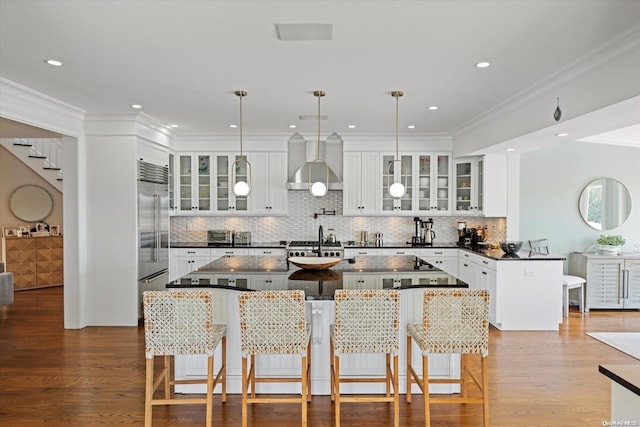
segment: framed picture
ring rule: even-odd
[[[3,233],[4,237],[17,237],[18,233],[18,227],[4,227],[3,229]]]
[[[30,235],[30,227],[28,226],[19,226],[18,229],[18,237],[29,237]]]
[[[50,235],[54,236],[59,235],[60,235],[60,226],[58,225],[51,225],[50,228]]]

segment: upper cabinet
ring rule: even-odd
[[[286,186],[287,180],[287,153],[283,152],[252,152],[250,155],[250,161],[252,166],[251,191],[249,196],[250,202],[250,212],[261,215],[286,215],[288,203]]]
[[[179,214],[190,214],[199,213],[204,214],[213,212],[212,198],[213,180],[213,170],[212,155],[209,153],[178,153],[176,156],[176,186],[177,190],[175,211]]]
[[[253,152],[242,155],[251,163],[251,177],[246,162],[236,162],[240,157],[238,153],[191,153],[177,152],[174,163],[169,172],[175,175],[172,182],[175,189],[174,196],[174,209],[170,210],[173,214],[182,215],[207,214],[236,215],[286,215],[287,211],[287,152]],[[234,176],[237,181],[250,181],[251,191],[247,197],[235,196],[232,189]]]
[[[236,180],[241,181],[248,182],[248,168],[245,161],[235,161],[241,159],[240,155],[229,153],[222,154],[216,153],[215,157],[216,165],[215,204],[215,211],[218,213],[235,213],[233,214],[247,213],[249,209],[249,198],[245,196],[235,196],[232,190],[234,175]],[[247,159],[246,154],[241,157]],[[234,174],[232,174],[232,168],[234,168]]]
[[[381,182],[379,153],[375,152],[344,152],[343,179],[343,215],[376,215],[380,213],[380,196]]]
[[[383,180],[381,189],[382,209],[383,213],[388,213],[392,212],[399,213],[412,213],[414,209],[414,167],[413,160],[415,156],[411,154],[400,154],[397,161],[394,154],[381,154],[382,166],[382,176]],[[389,187],[395,182],[401,182],[405,187],[406,193],[400,198],[395,199],[389,193]]]
[[[506,216],[507,208],[507,164],[506,155],[496,154],[455,160],[455,190],[454,211],[456,215],[470,216],[474,215],[490,217],[497,217]]]
[[[415,199],[417,200],[416,209],[416,214],[421,215],[427,214],[436,216],[447,215],[451,214],[451,164],[452,162],[450,153],[434,153],[430,154],[420,154],[416,155],[416,165],[415,169],[417,172],[414,177],[416,190]]]
[[[383,216],[391,214],[398,215],[451,215],[451,168],[452,162],[450,153],[400,153],[400,161],[395,161],[395,154],[371,152],[344,152],[343,215]],[[391,198],[388,187],[395,182],[401,182],[406,188],[406,194],[398,199]]]

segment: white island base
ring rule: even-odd
[[[313,325],[312,340],[311,371],[312,395],[330,395],[329,329],[334,317],[333,300],[317,300],[306,302],[308,321]],[[227,392],[240,394],[242,390],[241,383],[241,362],[238,299],[239,292],[221,289],[211,289],[215,299],[214,322],[227,324]],[[402,394],[406,389],[406,323],[420,323],[422,319],[422,296],[425,288],[401,290],[401,331],[399,357],[399,389]],[[384,376],[385,368],[384,355],[345,355],[341,357],[341,371],[343,376],[363,377]],[[300,375],[300,356],[256,356],[257,376],[264,375],[283,377]],[[432,355],[429,359],[430,378],[460,378],[460,355]],[[175,373],[177,379],[190,379],[206,377],[206,356],[175,356]],[[255,390],[259,393],[295,394],[300,392],[300,385],[293,383],[258,383]],[[360,383],[341,384],[341,393],[357,394],[385,393],[384,384]],[[459,392],[459,386],[443,384],[430,385],[430,392],[448,394]],[[205,393],[205,385],[176,385],[176,393]],[[421,352],[416,345],[413,352],[413,364],[419,372]],[[220,353],[219,348],[214,357],[215,369],[220,366]],[[420,394],[418,387],[414,385],[412,391]],[[219,392],[219,385],[215,391]]]

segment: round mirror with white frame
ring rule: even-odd
[[[582,191],[579,201],[579,210],[582,217],[585,222],[594,229],[603,231],[614,229],[622,225],[628,218],[630,214],[632,206],[632,202],[630,194],[627,188],[618,180],[611,178],[599,178],[589,183]]]
[[[44,220],[51,212],[53,208],[53,199],[49,192],[37,185],[28,184],[19,187],[14,190],[10,196],[9,201],[9,207],[13,215],[20,220],[27,222],[36,222]]]

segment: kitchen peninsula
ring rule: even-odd
[[[256,290],[303,289],[307,298],[307,318],[313,326],[312,343],[312,370],[313,394],[328,394],[330,377],[328,350],[329,329],[333,319],[333,294],[336,289],[370,289],[399,288],[401,292],[401,312],[400,367],[405,366],[406,324],[422,322],[422,294],[425,287],[454,287],[485,288],[491,291],[491,324],[503,329],[557,330],[562,318],[562,258],[523,251],[517,255],[505,258],[501,250],[474,250],[454,247],[438,248],[416,248],[404,247],[402,255],[392,255],[399,247],[374,248],[374,255],[359,255],[345,260],[328,270],[317,272],[302,270],[292,265],[287,265],[286,257],[237,255],[223,256],[167,285],[168,288],[210,288],[215,297],[214,321],[228,326],[228,389],[231,393],[240,391],[240,368],[239,317],[237,305],[238,292]],[[384,360],[374,355],[360,356],[354,355],[344,361],[344,370],[350,375],[365,376],[384,368]],[[258,372],[267,370],[280,376],[295,375],[298,370],[294,358],[265,356],[258,361]],[[442,378],[459,376],[459,355],[438,355],[430,360],[430,375]],[[176,357],[176,374],[180,378],[200,377],[206,370],[205,360],[196,356]],[[457,255],[460,268],[457,277],[434,267],[437,253],[447,249]],[[287,384],[260,384],[262,392],[283,393],[292,391]],[[346,392],[358,393],[372,391],[369,384],[366,390],[353,383]],[[453,386],[439,385],[438,393],[453,393],[457,391]],[[198,392],[197,386],[185,386],[177,390],[184,392]],[[405,387],[405,371],[401,368],[399,378],[401,390]]]

